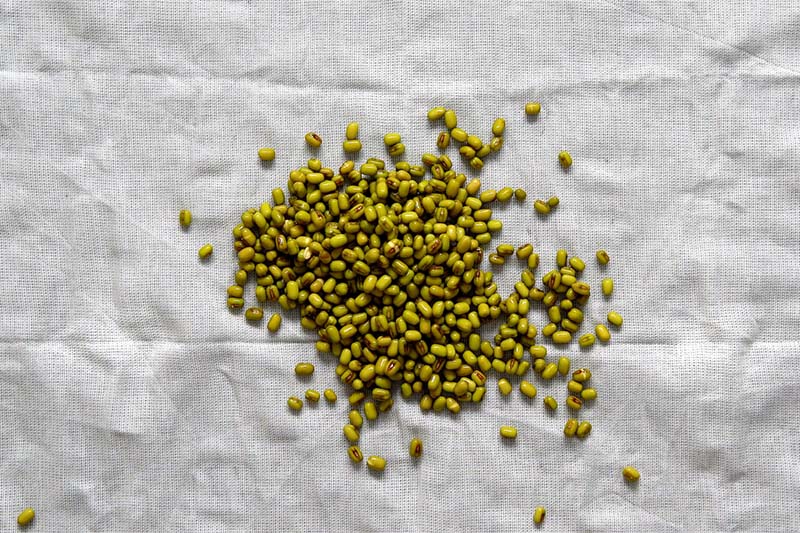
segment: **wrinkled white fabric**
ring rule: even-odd
[[[0,228],[4,248],[0,262],[0,525],[13,530],[15,515],[26,505],[38,510],[32,531],[528,531],[537,505],[548,508],[543,531],[797,531],[800,527],[797,393],[800,161],[800,6],[795,2],[708,2],[274,1],[27,1],[0,0]],[[277,337],[225,309],[225,291],[236,267],[229,234],[243,209],[258,205],[313,153],[338,167],[346,122],[360,121],[364,155],[385,156],[384,132],[400,131],[411,159],[432,150],[441,124],[429,125],[424,113],[435,104],[455,108],[462,127],[487,138],[494,117],[507,118],[506,144],[479,175],[486,187],[524,186],[529,200],[496,208],[506,227],[492,244],[533,242],[546,268],[561,246],[587,260],[586,280],[598,287],[601,277],[613,276],[617,289],[608,301],[595,290],[584,325],[592,327],[613,307],[626,318],[609,345],[549,350],[592,369],[599,399],[579,414],[595,426],[586,441],[564,441],[564,380],[540,382],[537,399],[499,396],[493,376],[484,403],[454,416],[420,412],[415,402],[402,401],[362,432],[361,449],[389,460],[382,477],[350,464],[341,430],[347,415],[346,389],[335,380],[333,357],[317,355],[296,314],[287,315]],[[306,406],[299,417],[288,412],[285,399],[310,387],[339,391],[339,403]],[[532,215],[532,201],[559,195],[562,204],[547,219]],[[513,259],[495,273],[507,295],[521,266]],[[293,376],[294,363],[313,360],[318,370],[307,383]],[[416,435],[426,444],[423,459],[410,461],[406,443]],[[636,487],[623,482],[619,470],[631,463],[643,473]],[[311,153],[301,137],[313,129],[325,138],[321,150]],[[515,443],[500,442],[497,428],[508,423],[520,428]],[[569,149],[576,162],[566,174],[556,164],[558,150]],[[176,216],[183,207],[195,213],[190,232],[181,232]],[[277,160],[263,165],[255,156],[259,146],[275,146]],[[525,118],[522,105],[534,99],[544,104],[538,119]],[[599,270],[593,256],[601,246],[613,257],[607,269]],[[216,246],[210,261],[199,262],[196,250],[207,241]],[[550,393],[563,405],[552,415],[540,400]],[[537,306],[530,319],[541,328],[547,319]]]

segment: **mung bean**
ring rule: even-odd
[[[640,473],[635,467],[631,466],[625,466],[622,470],[622,474],[625,479],[630,482],[637,482],[640,478]]]
[[[582,421],[579,425],[575,435],[579,438],[585,438],[591,432],[592,426],[588,421]]]
[[[267,328],[270,332],[274,333],[278,331],[281,325],[282,318],[280,314],[274,313],[270,318],[267,324]]]
[[[607,316],[608,322],[613,325],[620,328],[623,323],[623,318],[618,312],[614,311],[610,311]]]
[[[348,448],[348,455],[352,461],[352,462],[356,463],[360,463],[363,459],[363,455],[360,449],[357,445],[353,445]]]
[[[423,450],[423,446],[422,441],[418,438],[413,438],[409,445],[409,452],[410,456],[416,458],[421,457]]]
[[[275,158],[275,149],[265,147],[258,150],[258,157],[263,161],[273,161]]]
[[[608,329],[605,325],[601,324],[597,324],[595,327],[595,333],[598,339],[603,342],[608,342],[611,337],[610,333]]]
[[[290,396],[287,401],[287,404],[289,408],[295,411],[299,411],[301,410],[303,406],[303,401],[298,398],[294,396]]]
[[[302,362],[295,365],[295,372],[297,376],[309,376],[313,374],[315,369],[314,365],[312,363]]]
[[[25,509],[18,515],[17,520],[18,525],[24,527],[29,525],[33,521],[35,517],[35,513],[34,509],[29,507]]]
[[[572,158],[568,151],[561,151],[558,156],[558,159],[561,166],[566,169],[572,165]]]
[[[502,118],[498,118],[493,122],[492,129],[492,133],[496,136],[502,136],[505,129],[505,120]]]
[[[563,356],[559,358],[557,366],[558,372],[560,374],[563,376],[569,373],[571,361],[568,357]]]
[[[587,333],[580,336],[579,341],[579,345],[584,348],[592,346],[595,342],[595,335],[591,333]]]
[[[324,393],[323,393],[326,400],[331,403],[335,403],[337,400],[337,394],[331,389],[325,389]]]
[[[209,257],[213,252],[213,246],[210,244],[205,244],[199,249],[198,254],[200,258],[201,259],[205,259]]]
[[[447,109],[444,114],[444,122],[446,127],[450,130],[457,127],[457,117],[453,109]]]
[[[610,259],[609,255],[606,251],[601,249],[596,252],[596,257],[598,262],[602,265],[606,265],[609,263]]]
[[[310,389],[306,390],[305,395],[306,399],[310,401],[315,402],[319,401],[321,395],[320,394],[317,390],[313,389]]]
[[[510,382],[505,378],[501,378],[498,382],[498,388],[502,395],[506,395],[510,394],[513,388]]]
[[[192,220],[192,215],[191,211],[187,210],[180,210],[179,215],[179,221],[180,225],[184,228],[188,228],[191,224]]]
[[[523,380],[520,384],[520,390],[526,397],[531,398],[535,398],[537,391],[536,387],[532,383]]]
[[[554,411],[556,410],[558,405],[556,399],[551,396],[546,396],[543,401],[544,405],[548,407],[549,409]]]
[[[359,126],[358,122],[352,122],[347,125],[346,129],[345,136],[347,140],[353,140],[358,139],[359,130]]]
[[[575,436],[578,428],[579,424],[577,419],[568,419],[565,425],[563,430],[565,437],[570,438]]]
[[[384,471],[386,466],[387,462],[383,457],[377,456],[370,456],[367,460],[367,465],[369,469],[375,471],[380,472]]]
[[[512,426],[501,426],[499,432],[503,438],[512,439],[516,438],[518,433],[517,428]]]
[[[311,147],[319,147],[322,143],[322,138],[317,134],[313,132],[309,132],[304,137],[307,144]]]
[[[612,278],[604,278],[601,283],[602,291],[605,296],[609,296],[612,294],[614,286]]]
[[[596,399],[597,395],[596,390],[592,388],[586,388],[581,391],[581,398],[584,400],[591,401]]]
[[[245,319],[252,321],[259,321],[263,319],[263,310],[260,308],[252,307],[245,310]]]
[[[544,507],[536,507],[533,516],[534,523],[538,524],[542,523],[545,517],[546,513],[546,511]]]
[[[538,115],[541,110],[541,104],[538,102],[530,102],[525,104],[525,111],[526,115],[533,116]]]
[[[434,107],[428,111],[427,118],[432,121],[437,120],[443,117],[446,111],[445,107]]]

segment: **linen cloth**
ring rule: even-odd
[[[38,511],[32,531],[528,531],[536,505],[548,508],[542,531],[798,531],[800,439],[797,404],[800,159],[800,6],[795,2],[710,2],[278,1],[4,1],[0,2],[0,229],[4,249],[0,263],[0,530],[15,530],[15,515],[27,505]],[[347,391],[334,377],[335,358],[314,353],[314,335],[300,328],[297,313],[285,315],[279,336],[225,308],[225,290],[236,268],[229,234],[244,209],[258,205],[310,156],[338,168],[346,122],[361,123],[362,156],[386,157],[382,134],[400,131],[411,161],[434,148],[442,124],[429,124],[424,113],[435,104],[455,108],[461,126],[488,139],[493,118],[506,117],[505,145],[480,174],[484,187],[524,187],[529,199],[496,208],[505,228],[491,244],[532,242],[542,258],[541,276],[560,247],[587,260],[587,282],[613,276],[617,289],[608,301],[595,290],[582,331],[588,331],[614,308],[626,319],[609,344],[548,350],[592,369],[599,400],[579,413],[595,427],[586,441],[563,439],[565,381],[540,382],[538,398],[500,397],[492,375],[483,405],[465,407],[459,416],[420,412],[416,401],[401,401],[362,432],[361,449],[389,460],[381,477],[349,462],[341,429],[347,415]],[[285,399],[311,388],[335,388],[340,400],[289,413]],[[522,266],[514,260],[495,270],[502,294],[508,294]],[[533,215],[532,201],[558,194],[562,204],[546,219]],[[299,360],[316,363],[314,378],[299,382],[292,370]],[[619,471],[631,463],[643,473],[637,486],[624,482]],[[520,428],[515,443],[500,442],[498,427],[509,423]],[[407,456],[411,437],[423,439],[425,455],[415,462]],[[190,231],[181,232],[176,214],[185,207],[195,214]],[[302,140],[306,131],[320,132],[325,144],[314,152]],[[255,156],[261,146],[275,146],[277,160],[264,165]],[[527,119],[521,110],[527,101],[542,101],[542,115]],[[599,247],[608,250],[612,263],[600,270],[592,256]],[[196,250],[207,241],[216,245],[210,261],[199,262]],[[564,173],[555,157],[567,148],[576,162]],[[554,395],[562,405],[550,415],[540,400]],[[530,317],[539,328],[548,321],[539,306]],[[451,147],[448,153],[459,168],[474,176]]]

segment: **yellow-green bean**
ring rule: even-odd
[[[601,283],[602,291],[605,296],[609,296],[612,294],[614,286],[612,278],[604,278]]]
[[[335,403],[337,400],[337,396],[336,392],[331,389],[325,389],[324,393],[323,393],[326,400],[331,403]]]
[[[353,140],[358,139],[359,129],[359,124],[356,122],[352,122],[347,125],[346,129],[345,136],[347,140]]]
[[[585,438],[591,432],[592,426],[588,421],[582,421],[579,425],[575,435],[579,438]]]
[[[520,390],[526,397],[530,398],[534,398],[537,394],[537,390],[535,386],[531,383],[523,380],[520,384]]]
[[[343,433],[347,440],[353,443],[357,442],[360,438],[360,434],[358,430],[354,425],[350,424],[343,425]]]
[[[611,337],[610,333],[608,329],[605,325],[601,324],[597,324],[595,327],[595,333],[598,339],[603,342],[608,342]]]
[[[314,365],[312,363],[302,362],[295,365],[295,372],[297,376],[309,376],[313,374],[315,369]]]
[[[518,432],[516,427],[510,426],[501,426],[499,431],[500,435],[504,438],[513,439],[517,437]]]
[[[502,136],[505,129],[506,124],[504,118],[498,118],[493,122],[492,129],[492,133],[496,136]]]
[[[601,265],[605,265],[609,263],[610,259],[609,255],[606,251],[601,249],[596,252],[596,257],[598,261]]]
[[[568,357],[563,356],[559,358],[557,366],[558,373],[562,375],[566,375],[569,373],[571,361]]]
[[[213,246],[210,244],[205,244],[200,248],[198,252],[198,257],[199,255],[200,259],[205,259],[209,257],[213,252]]]
[[[622,470],[622,475],[627,481],[634,482],[638,481],[640,478],[640,473],[635,467],[631,466],[625,466]]]
[[[578,428],[579,424],[577,419],[568,419],[564,427],[564,433],[565,437],[570,438],[575,436]]]
[[[427,117],[430,121],[441,119],[444,115],[447,110],[443,107],[434,107],[428,111]]]
[[[305,395],[306,399],[310,401],[315,402],[319,401],[320,397],[320,393],[317,390],[313,389],[310,389],[306,390]]]
[[[525,104],[525,111],[526,115],[533,116],[538,115],[541,110],[541,104],[538,102],[530,102]]]
[[[361,141],[357,139],[347,140],[343,141],[342,145],[344,152],[351,153],[358,152],[362,149],[362,145]]]
[[[258,157],[263,161],[273,161],[275,158],[275,149],[265,147],[258,150]]]
[[[376,471],[380,472],[385,470],[387,462],[385,458],[378,456],[370,456],[367,460],[367,465],[370,470]]]
[[[545,517],[546,513],[546,511],[544,507],[536,507],[533,516],[534,523],[538,524],[542,523]]]
[[[303,401],[298,398],[294,396],[288,397],[287,404],[290,409],[297,411],[301,410],[303,406]]]
[[[409,453],[411,457],[417,458],[421,456],[423,452],[423,445],[421,440],[417,438],[413,438],[409,445]]]
[[[278,331],[281,325],[282,319],[281,315],[275,312],[270,318],[267,324],[267,328],[270,332],[274,333]]]
[[[568,151],[561,151],[558,156],[558,159],[561,166],[566,169],[572,165],[572,158]]]
[[[548,407],[551,410],[556,410],[558,405],[556,399],[551,396],[546,396],[543,401],[544,405]]]
[[[614,311],[610,311],[607,316],[608,322],[613,325],[620,328],[623,323],[623,318],[618,312]]]
[[[596,390],[592,388],[586,388],[581,391],[581,398],[584,400],[591,401],[596,399],[597,395]]]
[[[180,225],[184,228],[188,228],[191,224],[192,220],[192,215],[191,211],[187,210],[180,210],[179,215],[179,221]]]
[[[363,455],[360,449],[357,445],[353,445],[348,448],[348,455],[352,461],[352,462],[356,463],[360,463],[363,459]]]

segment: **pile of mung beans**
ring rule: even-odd
[[[421,409],[457,414],[465,403],[483,401],[489,371],[509,376],[526,376],[531,369],[545,382],[559,376],[568,379],[565,403],[574,414],[598,397],[588,368],[573,369],[567,356],[548,361],[548,349],[537,340],[546,337],[553,346],[569,345],[575,337],[581,349],[590,349],[596,341],[609,342],[612,334],[606,324],[596,323],[593,331],[579,335],[592,287],[580,279],[587,265],[581,258],[558,249],[554,266],[537,279],[540,259],[531,243],[501,243],[486,258],[493,267],[517,258],[523,269],[511,295],[501,297],[492,270],[483,270],[484,249],[503,225],[492,215],[495,204],[528,198],[524,189],[482,190],[481,181],[457,171],[448,155],[425,153],[418,165],[402,159],[391,165],[378,157],[345,161],[335,169],[314,158],[289,173],[287,187],[273,189],[271,200],[243,212],[233,231],[233,247],[239,261],[233,284],[226,290],[229,309],[245,309],[245,320],[256,322],[264,320],[263,306],[275,302],[285,311],[298,311],[302,327],[317,332],[316,349],[337,359],[336,376],[350,388],[348,421],[343,428],[349,458],[356,464],[365,459],[358,445],[364,418],[374,420],[393,407],[396,395],[417,400]],[[430,121],[443,120],[446,129],[437,135],[436,145],[444,152],[454,140],[473,171],[481,171],[488,156],[502,148],[506,121],[500,117],[492,123],[490,142],[459,128],[454,110],[436,106],[427,113]],[[565,437],[587,438],[593,426],[589,421],[570,418],[563,428]],[[347,154],[361,151],[358,123],[349,123],[342,147]],[[390,156],[397,159],[406,154],[400,133],[390,132],[383,139]],[[337,402],[335,391],[305,390],[305,401]],[[527,318],[533,306],[543,305],[549,321],[539,329]],[[547,216],[559,203],[558,197],[534,201],[534,212]],[[483,325],[503,317],[494,339],[484,339],[478,332]],[[369,470],[385,470],[387,460],[375,454],[366,458]],[[529,400],[537,395],[536,385],[523,379],[518,389]],[[409,443],[409,456],[421,458],[424,443],[416,437]],[[295,365],[297,376],[312,376],[315,367],[308,361]],[[304,138],[312,150],[322,145],[322,136],[310,131]],[[518,428],[503,425],[499,430],[501,438],[516,439]],[[573,163],[571,154],[562,150],[557,160],[566,171]],[[280,329],[282,315],[273,314],[266,326],[273,333]],[[498,380],[500,394],[507,395],[514,389],[507,377]],[[606,277],[600,286],[606,299],[613,294],[613,281]],[[637,481],[640,473],[629,465],[622,471],[626,480]],[[292,395],[286,405],[300,413],[304,400]],[[611,310],[607,323],[619,329],[622,315]],[[595,255],[602,268],[609,264],[609,253],[600,249]],[[273,161],[275,149],[263,148],[257,153],[262,160]],[[528,103],[524,113],[535,116],[542,110],[539,103]],[[183,210],[178,218],[185,229],[191,224],[191,212]],[[558,409],[558,400],[549,395],[542,400],[549,410]],[[256,303],[245,306],[245,288],[252,281],[251,299]],[[546,509],[536,507],[534,522],[542,522]],[[209,243],[198,252],[204,260],[213,252]]]

